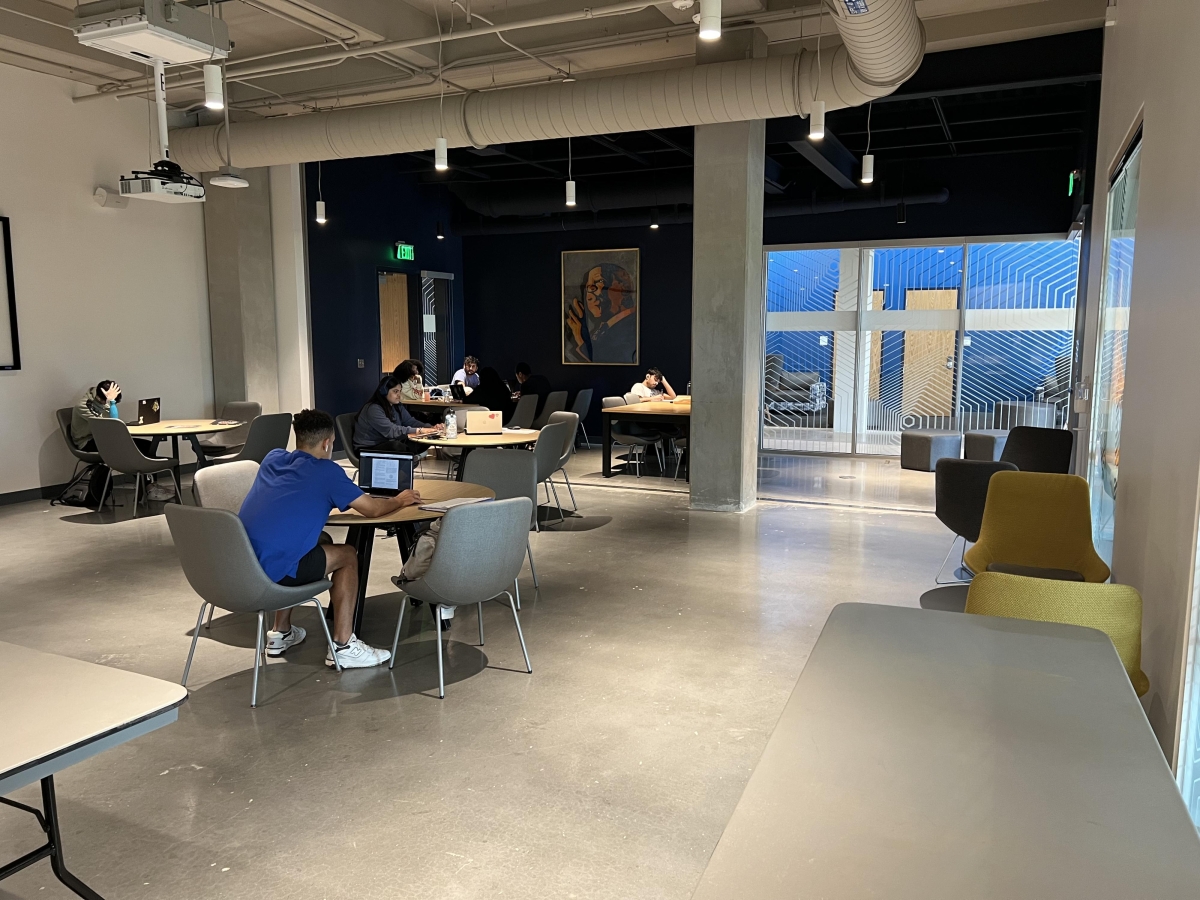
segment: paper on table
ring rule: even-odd
[[[463,505],[486,501],[493,498],[478,497],[473,498],[454,498],[421,505],[420,509],[427,511],[439,511],[444,512],[452,508]]]

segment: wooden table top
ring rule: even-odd
[[[605,414],[690,416],[691,408],[690,398],[688,401],[649,401],[636,404],[605,408],[601,411]]]
[[[409,439],[433,446],[450,447],[467,447],[476,448],[510,446],[535,442],[540,431],[536,429],[521,429],[512,431],[506,430],[499,433],[479,434],[459,434],[455,439],[434,438],[412,435]]]
[[[1200,842],[1163,754],[1110,640],[1099,631],[1067,625],[865,604],[835,606],[692,897],[697,900],[745,897],[760,900],[936,900],[1041,898],[1103,900],[1196,898],[1200,878]]]
[[[494,499],[495,493],[490,489],[477,484],[438,479],[414,479],[414,488],[421,494],[423,504],[452,499],[476,497]],[[387,525],[408,522],[425,521],[439,518],[445,514],[438,511],[423,510],[418,506],[412,506],[394,512],[387,516],[369,519],[351,509],[344,513],[334,509],[325,524],[332,526],[372,525]]]
[[[466,401],[459,401],[452,399],[408,400],[406,399],[401,401],[402,405],[429,408],[452,408],[479,405],[472,403],[469,399]]]
[[[179,419],[177,420],[162,420],[158,423],[145,425],[129,425],[128,430],[131,435],[136,437],[181,435],[214,433],[228,431],[242,427],[247,423],[240,422],[230,425],[221,425],[213,424],[214,419]]]
[[[138,735],[174,721],[176,708],[188,698],[186,689],[177,684],[131,672],[0,642],[0,718],[8,726],[0,747],[0,795]]]

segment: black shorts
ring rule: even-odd
[[[283,586],[298,586],[324,580],[326,572],[326,556],[322,545],[318,543],[300,559],[295,576],[285,576],[276,582]]]

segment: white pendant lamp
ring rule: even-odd
[[[249,181],[240,175],[240,170],[228,165],[224,165],[220,167],[219,172],[210,179],[210,183],[215,186],[230,188],[244,188],[249,187]]]
[[[809,139],[813,141],[818,141],[823,140],[825,133],[825,101],[821,100],[814,100],[812,104],[809,120]]]
[[[721,36],[721,20],[722,16],[721,5],[721,0],[701,0],[701,10],[699,16],[699,38],[706,41],[718,40]]]
[[[315,221],[319,224],[325,224],[327,220],[326,215],[326,203],[322,200],[318,200],[316,203],[316,214]]]
[[[221,110],[225,107],[221,67],[214,64],[205,64],[203,68],[203,75],[205,98],[205,105],[208,109]]]
[[[572,207],[576,206],[576,182],[573,180],[569,180],[565,182],[565,206]]]
[[[861,178],[862,185],[869,185],[873,183],[874,179],[874,165],[875,159],[874,155],[869,153],[864,155],[862,159]]]
[[[576,184],[573,178],[573,161],[571,143],[571,138],[568,136],[568,179],[565,183],[565,204],[568,208],[576,206]]]
[[[435,169],[438,171],[444,171],[448,169],[448,147],[447,140],[443,137],[437,137],[435,140]]]

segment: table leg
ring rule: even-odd
[[[353,620],[353,631],[357,636],[361,629],[364,610],[371,558],[373,549],[375,527],[370,525],[355,525],[348,528],[347,543],[354,547],[358,556],[358,587]]]
[[[470,446],[464,446],[459,457],[457,474],[456,479],[459,483],[464,480],[465,464],[468,455],[475,448]]]
[[[602,424],[603,462],[602,473],[603,477],[611,477],[611,447],[612,443],[611,436],[611,415],[602,415]]]
[[[31,813],[35,816],[48,841],[41,847],[0,868],[0,880],[18,872],[42,859],[49,858],[53,873],[66,886],[85,900],[104,900],[101,896],[85,884],[68,870],[63,859],[62,840],[58,819],[56,800],[52,776],[41,779],[43,811],[0,797],[0,802]]]
[[[207,466],[209,463],[200,444],[197,434],[191,434],[187,436],[196,457],[196,465],[197,469]],[[178,458],[177,442],[175,448],[175,456]]]

